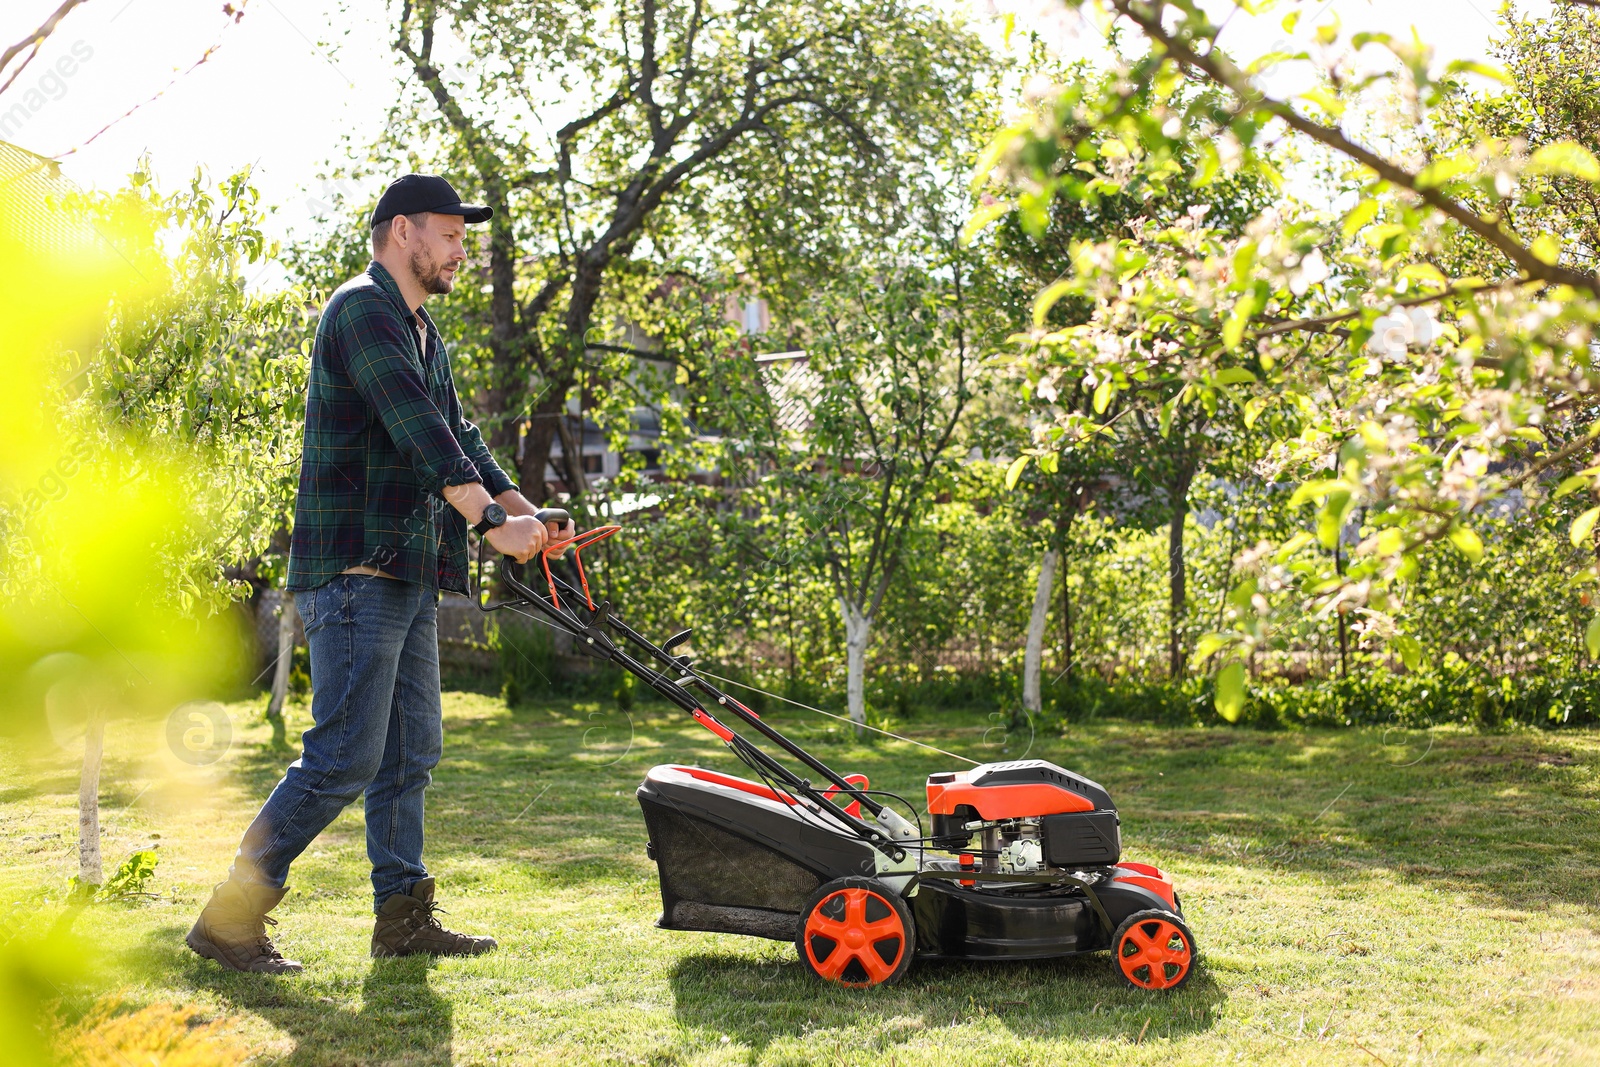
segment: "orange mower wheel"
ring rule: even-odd
[[[912,913],[900,895],[878,880],[856,876],[830,880],[813,893],[802,910],[796,944],[799,957],[808,970],[823,980],[857,988],[887,984],[899,980],[908,969],[916,948]]]
[[[1181,917],[1165,910],[1151,909],[1134,913],[1122,922],[1113,936],[1113,964],[1119,976],[1132,987],[1147,990],[1172,991],[1182,986],[1193,973],[1197,958],[1192,934]]]

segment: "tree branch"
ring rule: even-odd
[[[29,35],[0,53],[0,73],[4,72],[18,54],[32,46],[35,54],[39,47],[55,30],[57,26],[67,14],[86,0],[64,0],[64,2]],[[21,69],[20,67],[0,89],[0,93],[10,86]]]
[[[1326,333],[1341,332],[1328,329],[1336,324],[1358,317],[1367,309],[1363,308],[1321,317],[1292,320],[1276,320],[1264,318],[1259,320],[1270,324],[1267,329],[1251,332],[1251,338],[1261,338],[1289,332],[1309,332]],[[1416,307],[1494,289],[1515,287],[1519,285],[1536,284],[1536,280],[1526,277],[1520,277],[1468,286],[1457,287],[1448,290],[1395,301],[1389,306],[1396,307]]]
[[[657,9],[656,0],[643,0],[642,5],[640,74],[638,86],[638,96],[645,110],[652,142],[659,148],[666,132],[661,119],[661,110],[654,98],[654,83],[659,72],[656,53]]]
[[[1135,23],[1176,62],[1204,73],[1212,82],[1232,92],[1245,110],[1265,111],[1301,133],[1370,169],[1381,179],[1409,191],[1426,204],[1473,232],[1514,262],[1528,277],[1553,284],[1565,284],[1600,296],[1600,280],[1593,275],[1544,262],[1506,232],[1498,222],[1487,221],[1469,207],[1420,182],[1419,177],[1346,137],[1340,130],[1307,119],[1286,102],[1267,96],[1255,87],[1245,73],[1215,48],[1202,56],[1176,33],[1168,31],[1162,23],[1164,0],[1152,5],[1133,0],[1110,0],[1114,9]]]

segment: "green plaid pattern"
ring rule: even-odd
[[[318,588],[352,565],[372,565],[404,581],[466,593],[467,531],[465,520],[442,496],[444,486],[480,482],[495,496],[515,486],[492,457],[476,427],[464,418],[443,343],[430,316],[418,309],[428,337],[425,345],[391,275],[374,261],[363,274],[340,287],[331,297],[317,326],[308,385],[303,453],[290,552],[287,588],[296,592]]]

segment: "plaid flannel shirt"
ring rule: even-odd
[[[490,454],[477,428],[464,418],[445,349],[432,318],[419,308],[426,344],[390,273],[373,261],[364,274],[339,287],[325,307],[316,331],[308,387],[303,452],[290,552],[287,589],[300,591],[318,588],[352,565],[374,566],[404,581],[466,593],[467,531],[465,520],[442,496],[444,486],[480,482],[494,496],[515,487]]]

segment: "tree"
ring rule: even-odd
[[[1182,402],[1231,402],[1245,425],[1273,434],[1276,467],[1303,483],[1288,506],[1315,505],[1311,526],[1271,552],[1254,551],[1227,632],[1199,642],[1197,656],[1219,653],[1233,665],[1218,702],[1237,713],[1237,658],[1264,638],[1262,607],[1290,587],[1309,608],[1350,614],[1364,632],[1397,639],[1405,589],[1430,545],[1446,542],[1475,562],[1486,549],[1472,526],[1475,509],[1512,490],[1530,491],[1591,451],[1594,430],[1570,424],[1591,375],[1588,345],[1600,307],[1600,283],[1571,238],[1524,227],[1545,214],[1545,191],[1551,183],[1592,190],[1600,165],[1582,144],[1557,136],[1535,146],[1455,122],[1459,137],[1412,138],[1391,155],[1365,145],[1341,118],[1379,88],[1394,93],[1415,130],[1445,121],[1474,94],[1466,79],[1486,72],[1471,63],[1452,63],[1436,75],[1426,46],[1377,34],[1344,35],[1333,21],[1319,27],[1311,50],[1272,55],[1245,69],[1216,44],[1219,25],[1191,0],[1091,0],[1085,13],[1131,31],[1148,52],[1122,61],[1113,84],[1069,86],[1041,121],[1002,133],[989,157],[1031,185],[1018,203],[1021,223],[1038,233],[1052,196],[1091,197],[1098,187],[1169,171],[1178,144],[1200,145],[1197,187],[1232,171],[1281,182],[1285,140],[1324,161],[1340,210],[1290,203],[1262,214],[1236,240],[1197,219],[1185,234],[1154,229],[1138,242],[1080,244],[1074,259],[1098,301],[1094,337],[1111,334],[1177,345],[1171,362],[1186,382]],[[1320,83],[1290,99],[1269,92],[1275,71],[1298,63],[1322,71]],[[1353,77],[1348,49],[1385,49],[1393,61],[1375,74]],[[1333,551],[1349,521],[1364,514],[1361,539],[1349,554]],[[1042,348],[1084,344],[1085,336],[1048,337],[1039,330]],[[1598,507],[1579,516],[1572,535],[1589,537]],[[1470,259],[1477,270],[1463,277],[1452,269]],[[1572,488],[1593,486],[1586,471]]]
[[[304,292],[294,287],[266,295],[249,292],[246,273],[277,253],[262,230],[265,213],[245,171],[212,185],[197,173],[186,190],[163,194],[142,167],[120,193],[82,198],[79,206],[104,229],[129,225],[168,236],[177,252],[140,251],[133,261],[166,283],[146,299],[116,301],[99,349],[83,355],[76,369],[82,389],[71,401],[85,435],[97,424],[110,424],[141,454],[161,454],[208,471],[187,493],[187,508],[207,537],[176,541],[164,555],[179,605],[213,609],[252,591],[242,570],[269,550],[273,537],[288,526],[298,479],[305,387],[313,323]]]
[[[1099,327],[1094,289],[1082,283],[1093,267],[1076,261],[1076,251],[1093,244],[1119,245],[1137,242],[1153,222],[1164,235],[1204,217],[1216,230],[1239,232],[1272,201],[1271,185],[1254,175],[1242,174],[1208,182],[1203,193],[1193,188],[1201,165],[1197,150],[1177,143],[1159,164],[1138,169],[1114,127],[1101,131],[1090,162],[1076,168],[1081,180],[1068,194],[1049,198],[1031,223],[1016,213],[1005,217],[984,244],[993,262],[994,292],[1018,309],[1034,304],[1036,328],[1055,340],[1017,366],[1024,390],[1024,420],[1042,447],[1036,454],[1051,465],[1048,474],[1024,484],[1034,491],[1061,477],[1068,483],[1050,497],[1074,510],[1061,515],[1062,537],[1089,489],[1125,523],[1140,528],[1164,525],[1168,531],[1168,673],[1181,678],[1187,663],[1187,597],[1184,539],[1191,485],[1229,434],[1214,403],[1185,404],[1190,388],[1171,347],[1171,331],[1152,346],[1141,367],[1114,368],[1106,352],[1133,354],[1114,327]],[[1040,71],[1089,95],[1116,92],[1117,76],[1079,63],[1060,68],[1043,61]],[[1041,629],[1054,557],[1047,551],[1035,602],[1035,626]],[[1037,701],[1037,664],[1030,658],[1023,689]],[[1007,205],[997,201],[974,220],[979,223]],[[1029,654],[1043,641],[1030,627]],[[1073,336],[1093,339],[1093,346],[1066,343]],[[1017,462],[1026,465],[1030,453],[1024,451]]]
[[[806,430],[790,442],[782,464],[799,490],[807,530],[816,531],[815,563],[830,584],[839,607],[846,640],[848,708],[853,722],[865,723],[865,661],[874,620],[902,562],[908,532],[923,515],[932,497],[953,477],[960,455],[962,416],[978,382],[985,332],[974,320],[963,287],[965,266],[959,253],[947,253],[932,262],[860,263],[815,297],[815,309],[808,321],[808,359],[815,389]]]
[[[523,432],[519,479],[530,495],[542,495],[553,437],[571,434],[565,418],[597,329],[609,334],[632,293],[652,291],[680,253],[735,252],[754,218],[798,247],[850,228],[874,232],[894,228],[902,209],[900,177],[941,156],[966,113],[985,54],[975,37],[918,2],[852,3],[820,9],[805,3],[622,0],[604,5],[507,0],[466,4],[406,0],[395,23],[395,46],[426,100],[405,99],[397,116],[405,156],[418,143],[436,164],[467,180],[497,212],[489,228],[483,304],[460,315],[464,333],[483,351],[478,404],[494,446],[509,450]],[[636,345],[616,345],[598,391],[625,366]],[[583,484],[576,444],[563,436],[569,486]],[[459,53],[453,61],[444,43],[453,34]]]
[[[14,262],[31,264],[32,276],[5,279],[24,300],[7,318],[20,324],[12,345],[25,419],[14,420],[33,456],[10,456],[0,546],[8,622],[0,636],[0,652],[21,702],[44,706],[58,731],[82,730],[85,748],[80,782],[79,885],[89,894],[102,882],[98,805],[105,724],[110,716],[164,709],[223,675],[235,661],[221,627],[205,617],[245,587],[231,575],[285,520],[299,440],[295,425],[305,369],[297,332],[302,317],[295,293],[263,298],[245,293],[242,266],[266,253],[251,189],[242,175],[224,183],[219,196],[197,178],[189,190],[164,198],[141,171],[123,192],[106,197],[64,193],[62,203],[20,197],[19,209],[47,222],[20,232]],[[62,262],[62,244],[89,265]]]

